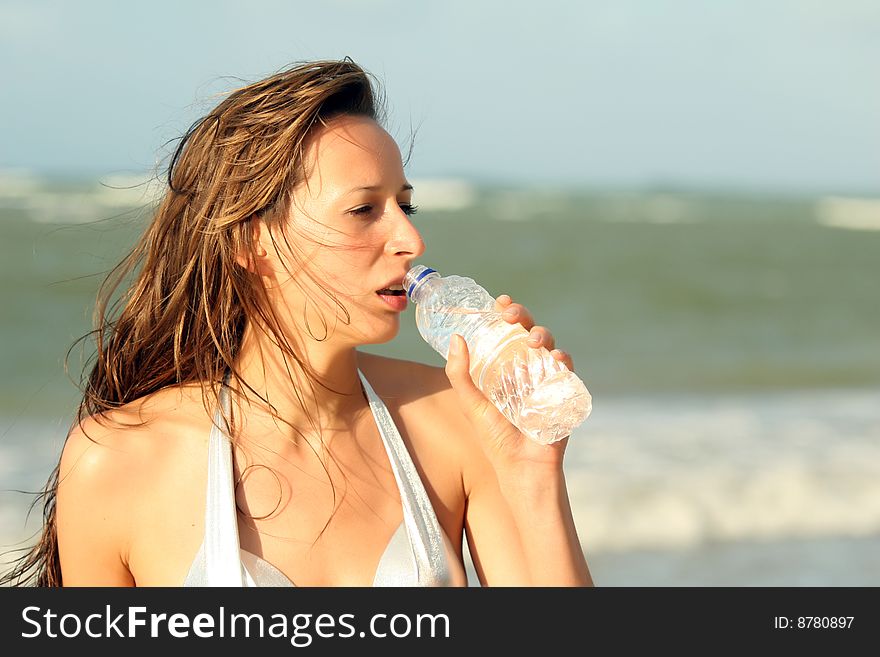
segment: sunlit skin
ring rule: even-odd
[[[399,332],[400,316],[375,293],[392,281],[401,282],[414,259],[424,254],[425,246],[407,214],[414,195],[404,173],[398,146],[388,134],[369,118],[347,117],[337,119],[315,137],[307,154],[308,178],[294,190],[285,229],[259,226],[263,260],[256,265],[273,304],[287,328],[287,336],[313,370],[329,388],[353,394],[359,392],[355,348],[360,345],[388,342]],[[293,420],[303,412],[296,400],[290,400],[290,381],[280,351],[258,332],[250,331],[241,351],[242,376],[259,390],[267,390],[276,404],[293,401],[278,410]],[[348,400],[318,388],[314,406],[330,416],[344,411]],[[330,298],[331,293],[350,315],[349,321]],[[282,371],[262,373],[266,361]],[[320,339],[310,338],[309,331]]]
[[[399,332],[400,315],[377,296],[376,291],[393,281],[398,283],[426,247],[410,216],[413,205],[413,190],[405,175],[398,146],[388,133],[367,117],[340,117],[315,138],[308,153],[309,178],[295,190],[287,224],[287,238],[262,226],[261,243],[266,262],[260,265],[264,283],[290,329],[289,335],[316,373],[331,388],[352,393],[358,390],[355,350],[358,345],[390,342]],[[493,406],[481,404],[469,377],[454,377],[461,368],[461,359],[452,355],[447,370],[456,389],[478,412],[496,437],[495,442],[509,458],[528,458],[531,453],[541,460],[553,461],[553,454],[561,456],[563,445],[533,450],[531,441],[522,442]],[[284,363],[278,350],[251,332],[241,351],[244,378],[259,390],[267,389],[277,408],[289,386],[286,370],[263,376],[265,362]],[[536,324],[528,309],[501,294],[495,307],[509,323],[519,323],[530,331],[530,346],[554,350],[555,342],[551,331]],[[318,388],[315,407],[329,413],[338,412],[345,400]],[[351,317],[346,325],[344,316],[315,281],[319,281],[345,306]],[[288,420],[302,412],[295,400],[283,409]],[[570,355],[555,349],[553,356],[573,369]],[[328,336],[320,342],[308,337],[309,329],[321,337]],[[310,275],[298,270],[296,263],[304,263]],[[509,433],[511,446],[501,447]],[[258,350],[263,360],[252,357]]]
[[[280,220],[253,221],[259,244],[255,260],[242,253],[238,263],[260,277],[291,344],[313,374],[334,391],[311,385],[298,364],[257,327],[248,327],[236,364],[242,379],[273,406],[271,410],[249,389],[236,403],[235,477],[241,547],[267,560],[298,585],[370,585],[380,556],[403,518],[399,494],[379,433],[357,378],[359,368],[388,407],[420,473],[442,529],[459,561],[465,535],[478,577],[483,585],[588,585],[592,583],[573,522],[562,465],[567,439],[548,446],[536,445],[513,427],[472,383],[466,344],[455,335],[445,369],[362,353],[357,347],[391,341],[400,329],[400,314],[375,293],[398,282],[426,249],[410,214],[415,193],[405,175],[399,149],[389,134],[368,117],[336,117],[314,134],[306,151],[307,179],[293,190],[289,213]],[[64,448],[58,494],[59,552],[65,585],[180,585],[204,536],[205,449],[210,426],[197,386],[164,389],[111,412],[111,420],[130,424],[122,428],[90,419],[72,432]],[[573,369],[570,355],[555,348],[553,335],[507,295],[500,295],[495,306],[506,321],[529,329],[532,347],[550,349],[556,359]],[[350,317],[331,301],[332,293]]]

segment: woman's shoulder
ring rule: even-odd
[[[393,405],[409,424],[418,426],[420,430],[412,435],[422,435],[445,447],[468,451],[473,448],[475,442],[471,438],[471,426],[462,410],[456,393],[450,383],[444,368],[408,360],[358,352],[359,366],[371,385],[387,404]]]
[[[175,463],[189,460],[195,453],[203,451],[210,425],[199,391],[190,387],[175,387],[164,389],[103,413],[86,417],[76,424],[69,433],[62,452],[59,470],[59,494],[66,488],[101,499],[103,495],[112,493],[114,499],[136,494],[143,488],[155,486],[161,474]]]
[[[96,582],[111,584],[131,584],[133,575],[130,564],[139,557],[132,548],[144,544],[143,536],[163,531],[167,525],[179,533],[193,523],[179,503],[180,498],[197,494],[206,466],[205,446],[210,423],[198,393],[180,387],[163,390],[102,414],[88,417],[77,423],[67,437],[59,465],[56,504],[57,534],[65,583]]]
[[[387,394],[395,397],[404,396],[422,398],[452,389],[443,368],[409,360],[395,358],[357,351],[359,368],[370,382],[372,387],[382,396]]]
[[[447,377],[444,368],[413,361],[366,353],[358,352],[358,364],[362,372],[380,397],[402,405],[418,404],[427,408],[447,408],[451,405],[457,406],[455,394]]]

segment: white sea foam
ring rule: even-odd
[[[45,420],[9,419],[4,417],[0,422],[0,549],[27,539],[39,529],[41,521],[41,508],[39,503],[28,516],[28,510],[37,497],[33,494],[42,489],[58,460],[66,432],[65,426],[69,419]]]
[[[470,206],[475,202],[477,194],[475,187],[466,181],[458,179],[414,179],[410,182],[414,188],[415,203],[426,210],[455,211],[464,209]]]
[[[41,223],[76,223],[100,220],[128,209],[149,207],[156,203],[164,192],[164,183],[144,175],[119,174],[106,176],[100,180],[60,183],[47,181],[26,171],[3,170],[0,174],[0,209],[14,209],[23,211],[34,221]]]
[[[493,219],[501,221],[526,221],[534,218],[535,213],[533,208],[529,206],[528,200],[522,194],[510,193],[502,193],[496,195],[488,206],[487,211],[487,216]]]
[[[853,230],[870,231],[880,230],[880,199],[864,198],[828,197],[819,201],[816,205],[816,216],[819,223],[830,227]]]
[[[608,399],[593,385],[594,412],[570,439],[566,459],[566,475],[579,534],[588,555],[636,550],[683,549],[745,541],[775,541],[880,535],[880,389],[626,399]],[[0,450],[0,488],[39,489],[57,460],[64,433],[63,422],[18,423],[6,431]],[[0,542],[23,539],[23,521],[31,496],[0,494]]]
[[[29,195],[39,190],[43,185],[43,181],[27,169],[0,169],[0,204],[5,205],[10,202],[25,198]]]
[[[612,223],[644,223],[664,225],[690,224],[702,221],[698,207],[693,201],[684,196],[668,193],[660,193],[646,194],[631,192],[610,195],[602,199],[600,206],[596,211],[600,220]]]
[[[156,203],[166,191],[166,181],[152,177],[147,177],[141,174],[112,174],[102,178],[95,195],[98,202],[108,207],[130,207]]]
[[[574,514],[585,546],[592,551],[693,547],[712,542],[839,536],[866,536],[880,532],[880,391],[778,394],[702,399],[621,401],[596,399],[593,416],[572,436],[566,461]]]
[[[511,222],[518,222],[548,219],[566,219],[572,214],[572,207],[570,199],[566,193],[552,187],[533,187],[525,189],[515,190],[493,191],[487,194],[485,210],[487,218],[499,221]]]
[[[694,223],[698,220],[693,208],[693,204],[685,199],[669,194],[654,194],[646,197],[642,202],[640,214],[646,222],[657,224],[671,224]]]

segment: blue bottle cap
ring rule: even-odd
[[[414,279],[410,285],[407,291],[407,296],[411,298],[412,293],[415,287],[419,281],[428,275],[432,273],[436,273],[436,270],[420,265],[413,268],[414,270],[420,268],[423,270],[417,273]],[[412,278],[408,273],[407,277]]]

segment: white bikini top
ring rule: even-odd
[[[377,395],[363,374],[358,371],[387,454],[399,489],[404,519],[383,553],[373,580],[373,586],[445,586],[466,584],[466,576],[450,540],[440,526],[426,491],[403,441],[384,402]],[[296,586],[279,569],[255,554],[240,548],[233,479],[232,449],[225,417],[229,416],[230,398],[227,386],[223,386],[209,439],[207,487],[204,540],[184,581],[184,586],[278,586],[285,587]]]

